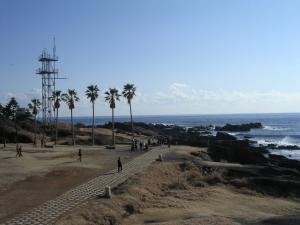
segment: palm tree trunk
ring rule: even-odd
[[[130,109],[131,123],[131,129],[132,137],[134,137],[133,127],[133,123],[132,110],[131,102],[129,103]]]
[[[35,113],[35,119],[34,132],[34,146],[36,146],[37,130],[37,116]]]
[[[71,108],[71,123],[72,137],[73,146],[75,146],[74,130],[73,121],[73,111]]]
[[[55,145],[57,145],[58,133],[58,108],[56,108],[56,124],[55,139]]]
[[[112,107],[112,146],[115,146],[115,135],[114,120],[114,110]]]
[[[94,101],[93,103],[93,115],[92,130],[92,145],[96,144],[95,143],[94,128],[95,122],[94,107]]]

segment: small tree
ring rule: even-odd
[[[97,85],[90,85],[89,87],[88,85],[86,92],[85,92],[88,99],[90,99],[90,101],[92,104],[92,114],[93,118],[92,125],[92,143],[94,146],[95,141],[94,134],[95,118],[95,112],[94,105],[95,107],[95,102],[99,95],[98,96],[99,89]]]
[[[29,109],[31,112],[33,116],[34,114],[34,144],[36,147],[37,139],[37,115],[39,114],[41,106],[41,103],[38,98],[37,100],[36,98],[31,100],[31,103],[28,104]]]
[[[3,114],[6,119],[14,120],[16,117],[17,111],[19,110],[19,106],[15,98],[13,96],[6,105],[3,110]]]
[[[3,115],[4,110],[4,106],[3,108],[2,104],[0,104],[0,119],[3,119],[4,117],[4,113]]]
[[[18,142],[18,135],[17,118],[17,113],[20,109],[18,103],[14,97],[12,97],[5,107],[4,110],[4,117],[7,119],[14,121],[15,127],[15,141]]]
[[[68,89],[68,92],[63,94],[62,96],[62,100],[67,104],[70,110],[71,114],[71,122],[72,140],[73,146],[75,146],[74,126],[73,119],[73,111],[75,108],[75,102],[78,102],[80,100],[78,96],[77,95],[77,91],[76,93],[75,89]]]
[[[119,97],[121,96],[118,92],[118,90],[114,88],[110,88],[109,91],[105,92],[105,101],[107,101],[108,102],[110,107],[112,111],[112,145],[114,148],[115,144],[115,139],[114,122],[114,110],[116,107],[116,100],[120,101]]]
[[[126,98],[130,108],[131,127],[132,136],[134,136],[133,124],[132,109],[132,100],[135,95],[136,90],[136,86],[135,88],[134,84],[127,84],[123,86],[125,87],[124,88],[122,93],[124,98],[125,97]]]

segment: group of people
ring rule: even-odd
[[[136,140],[138,139],[133,138],[132,141],[131,147],[131,151],[138,151],[136,150],[144,151],[148,151],[149,147],[150,143],[149,145],[149,140],[148,143],[140,141]]]
[[[160,136],[156,136],[158,137],[152,137],[147,140],[148,141],[143,141],[141,140],[139,141],[135,138],[132,139],[131,147],[131,151],[135,151],[137,150],[144,151],[148,151],[149,147],[149,146],[154,145],[168,145],[169,149],[171,145],[171,139],[168,137]]]
[[[157,144],[160,145],[168,145],[169,149],[171,145],[171,141],[170,137],[160,136],[159,136],[155,139],[157,139]]]

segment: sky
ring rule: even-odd
[[[30,99],[41,96],[41,78],[34,73],[39,66],[38,57],[43,49],[52,50],[54,35],[56,39],[56,51],[60,61],[57,65],[60,76],[69,78],[58,82],[56,87],[64,92],[69,88],[76,89],[81,100],[77,105],[74,112],[76,116],[91,116],[91,105],[84,95],[85,88],[91,84],[97,84],[101,91],[100,96],[96,103],[96,115],[110,115],[109,105],[104,102],[104,92],[113,86],[121,91],[125,83],[134,83],[137,88],[137,95],[133,101],[133,112],[137,115],[255,113],[300,112],[300,1],[254,0],[250,1],[236,0],[213,0],[209,1],[195,0],[61,0],[44,1],[39,0],[0,0],[0,103],[5,104],[10,97],[15,96],[22,107],[27,105]],[[116,115],[127,115],[130,111],[125,99],[121,99],[116,108]],[[66,106],[62,106],[61,115],[66,117],[69,113]]]

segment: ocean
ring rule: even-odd
[[[256,141],[260,145],[276,144],[277,145],[296,145],[300,146],[300,113],[276,113],[272,114],[237,114],[215,115],[179,115],[147,116],[134,116],[134,121],[148,123],[172,125],[177,125],[186,127],[190,127],[204,125],[222,126],[227,123],[234,124],[238,124],[256,122],[262,123],[264,127],[263,129],[254,129],[249,132],[232,132],[230,133],[240,138],[244,138],[246,136],[251,140]],[[300,150],[272,149],[268,149],[274,154],[278,154],[286,156],[286,157],[300,160]],[[89,126],[92,122],[92,117],[75,117],[74,119],[75,123],[82,123]],[[103,124],[111,121],[111,117],[106,116],[95,117],[96,124]],[[114,119],[118,122],[125,122],[130,121],[129,116],[118,116]],[[59,121],[70,123],[70,119],[66,117],[62,117]]]

